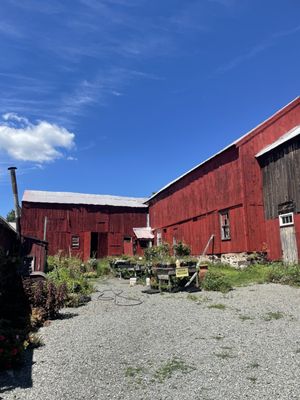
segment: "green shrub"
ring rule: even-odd
[[[98,274],[97,276],[97,272],[91,271],[89,272],[87,272],[83,273],[83,275],[84,277],[89,279],[93,279],[97,278]]]
[[[267,278],[268,282],[271,282],[291,285],[294,286],[300,286],[300,266],[298,265],[290,265],[276,264],[272,266],[271,265]]]
[[[47,274],[49,279],[53,282],[57,284],[65,284],[67,288],[67,293],[77,293],[88,294],[93,291],[93,287],[83,275],[80,271],[76,271],[75,269],[64,267],[58,268]]]
[[[169,257],[170,255],[170,247],[168,243],[164,243],[158,246],[154,246],[146,249],[145,252],[145,257],[146,261],[151,261],[149,262],[158,261],[156,260],[161,261],[165,258]]]
[[[48,256],[47,261],[47,266],[46,271],[49,272],[59,268],[66,268],[71,269],[78,272],[84,272],[86,271],[86,267],[85,265],[79,257],[65,257],[60,254],[58,254],[54,256]]]
[[[98,278],[99,277],[105,276],[111,274],[111,270],[110,266],[111,258],[105,258],[98,260],[96,270]]]
[[[90,259],[89,259],[85,265],[86,265],[86,272],[95,272],[97,271],[98,261],[96,258],[92,258]]]
[[[188,256],[191,254],[191,250],[189,246],[180,241],[177,244],[173,245],[174,255],[178,257],[183,257]]]
[[[232,287],[228,279],[225,275],[220,272],[212,271],[208,271],[202,283],[202,287],[206,290],[211,291],[216,291],[227,292],[232,289]]]
[[[65,306],[68,307],[79,307],[85,304],[91,300],[91,297],[88,295],[86,295],[78,293],[70,293],[65,303]]]

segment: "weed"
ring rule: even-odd
[[[199,301],[199,297],[195,295],[191,294],[188,294],[187,297],[187,299],[195,302]]]
[[[256,383],[257,379],[256,377],[250,376],[252,377],[248,377],[246,378],[252,382],[252,383]]]
[[[214,353],[214,355],[222,359],[226,359],[235,358],[237,357],[230,354],[227,352],[224,351],[220,353]]]
[[[248,367],[249,368],[254,368],[252,369],[257,368],[260,366],[258,362],[253,362],[249,364]]]
[[[222,272],[218,271],[213,271],[209,270],[206,275],[204,280],[203,281],[202,286],[205,290],[212,291],[221,291],[222,293],[226,293],[232,289],[232,287],[229,281],[226,276]]]
[[[178,243],[173,245],[173,247],[174,255],[177,257],[181,257],[188,256],[191,254],[191,250],[189,246],[180,241]]]
[[[143,370],[141,367],[132,367],[130,366],[126,368],[125,372],[125,376],[129,378],[133,378],[140,374]]]
[[[211,338],[216,340],[220,340],[224,339],[224,336],[220,335],[215,335],[217,336],[212,336]]]
[[[269,282],[273,282],[277,283],[286,284],[294,286],[300,286],[300,266],[298,265],[284,265],[279,263],[273,265],[268,274],[267,279]]]
[[[269,312],[262,318],[266,321],[276,320],[280,319],[284,317],[284,314],[282,312],[276,311],[278,312]]]
[[[249,320],[253,320],[254,318],[248,315],[239,315],[239,319],[241,319],[243,321]]]
[[[96,268],[97,276],[99,277],[103,277],[111,274],[110,261],[110,259],[108,258],[104,258],[99,260],[98,260],[96,264]]]
[[[225,310],[226,306],[224,304],[218,303],[216,304],[212,304],[208,306],[208,308],[212,308],[221,310]]]
[[[300,348],[296,349],[295,353],[298,354],[300,354]]]
[[[154,375],[155,380],[156,378],[161,384],[165,379],[169,379],[175,372],[181,372],[182,374],[186,374],[196,369],[192,366],[187,364],[182,360],[177,358],[178,357],[173,357],[172,359],[164,363],[161,367],[157,369]]]
[[[263,283],[268,281],[268,276],[271,267],[268,265],[262,265],[256,264],[243,269],[237,269],[228,265],[220,264],[217,265],[213,264],[209,266],[209,272],[215,273],[221,275],[226,281],[228,285],[232,287],[248,285],[254,283]]]
[[[30,332],[27,340],[30,347],[31,348],[36,348],[40,347],[44,345],[44,343],[42,339],[41,335],[39,335],[33,332]]]
[[[232,347],[230,346],[222,346],[220,347],[224,350],[232,350]]]

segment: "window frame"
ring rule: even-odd
[[[279,223],[280,227],[293,226],[294,226],[294,214],[293,212],[289,212],[289,213],[280,214],[279,217]],[[291,217],[291,221],[285,222],[284,219],[288,218]]]
[[[74,250],[79,250],[80,248],[80,236],[78,235],[71,235],[71,249]],[[75,239],[76,241],[76,242],[74,241]]]
[[[225,210],[219,211],[220,230],[221,234],[221,240],[223,241],[227,241],[231,240],[230,218],[230,217],[228,208]],[[227,234],[226,232],[227,229]]]

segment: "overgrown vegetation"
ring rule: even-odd
[[[177,242],[179,243],[173,245],[174,256],[179,257],[183,257],[188,256],[191,254],[191,250],[189,246],[185,244],[181,241]]]
[[[285,265],[281,264],[277,263],[279,264],[273,264],[269,272],[268,273],[267,280],[270,282],[285,284],[293,286],[300,286],[300,265]]]
[[[48,319],[53,319],[57,317],[59,311],[64,305],[67,298],[67,288],[65,283],[61,283],[56,285],[51,281],[40,281],[33,283],[29,279],[24,282],[23,286],[28,299],[31,306],[32,311],[31,322],[34,328],[38,327],[44,321]]]
[[[47,275],[49,280],[57,285],[65,285],[66,293],[65,305],[69,307],[77,307],[85,303],[90,300],[89,295],[93,292],[93,287],[88,278],[85,274],[92,273],[92,277],[97,277],[97,260],[92,260],[87,263],[83,263],[78,257],[62,257],[59,255],[48,258],[48,270],[50,270]]]
[[[300,265],[285,265],[281,263],[273,263],[269,264],[256,264],[243,269],[237,269],[227,265],[221,264],[210,264],[209,269],[201,286],[206,290],[212,290],[226,292],[230,290],[234,287],[245,286],[251,284],[274,282],[275,283],[287,284],[293,286],[300,286]]]
[[[223,272],[214,270],[208,270],[208,271],[202,283],[202,287],[206,290],[211,291],[220,291],[224,293],[229,292],[232,288],[232,286],[229,279],[228,278]]]
[[[170,251],[170,247],[168,243],[164,243],[158,246],[154,246],[146,249],[144,254],[146,262],[153,262],[151,263],[160,262],[167,259],[170,260]],[[175,260],[171,260],[171,261],[175,262]]]

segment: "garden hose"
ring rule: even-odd
[[[100,291],[98,296],[98,300],[103,301],[113,301],[115,305],[120,306],[137,306],[142,304],[143,302],[142,300],[128,297],[124,296],[122,296],[123,290],[117,291],[112,290],[114,289],[106,289],[101,291]],[[131,303],[119,303],[118,300],[119,298],[127,300],[127,301]],[[104,294],[110,291],[113,295],[108,296]]]

